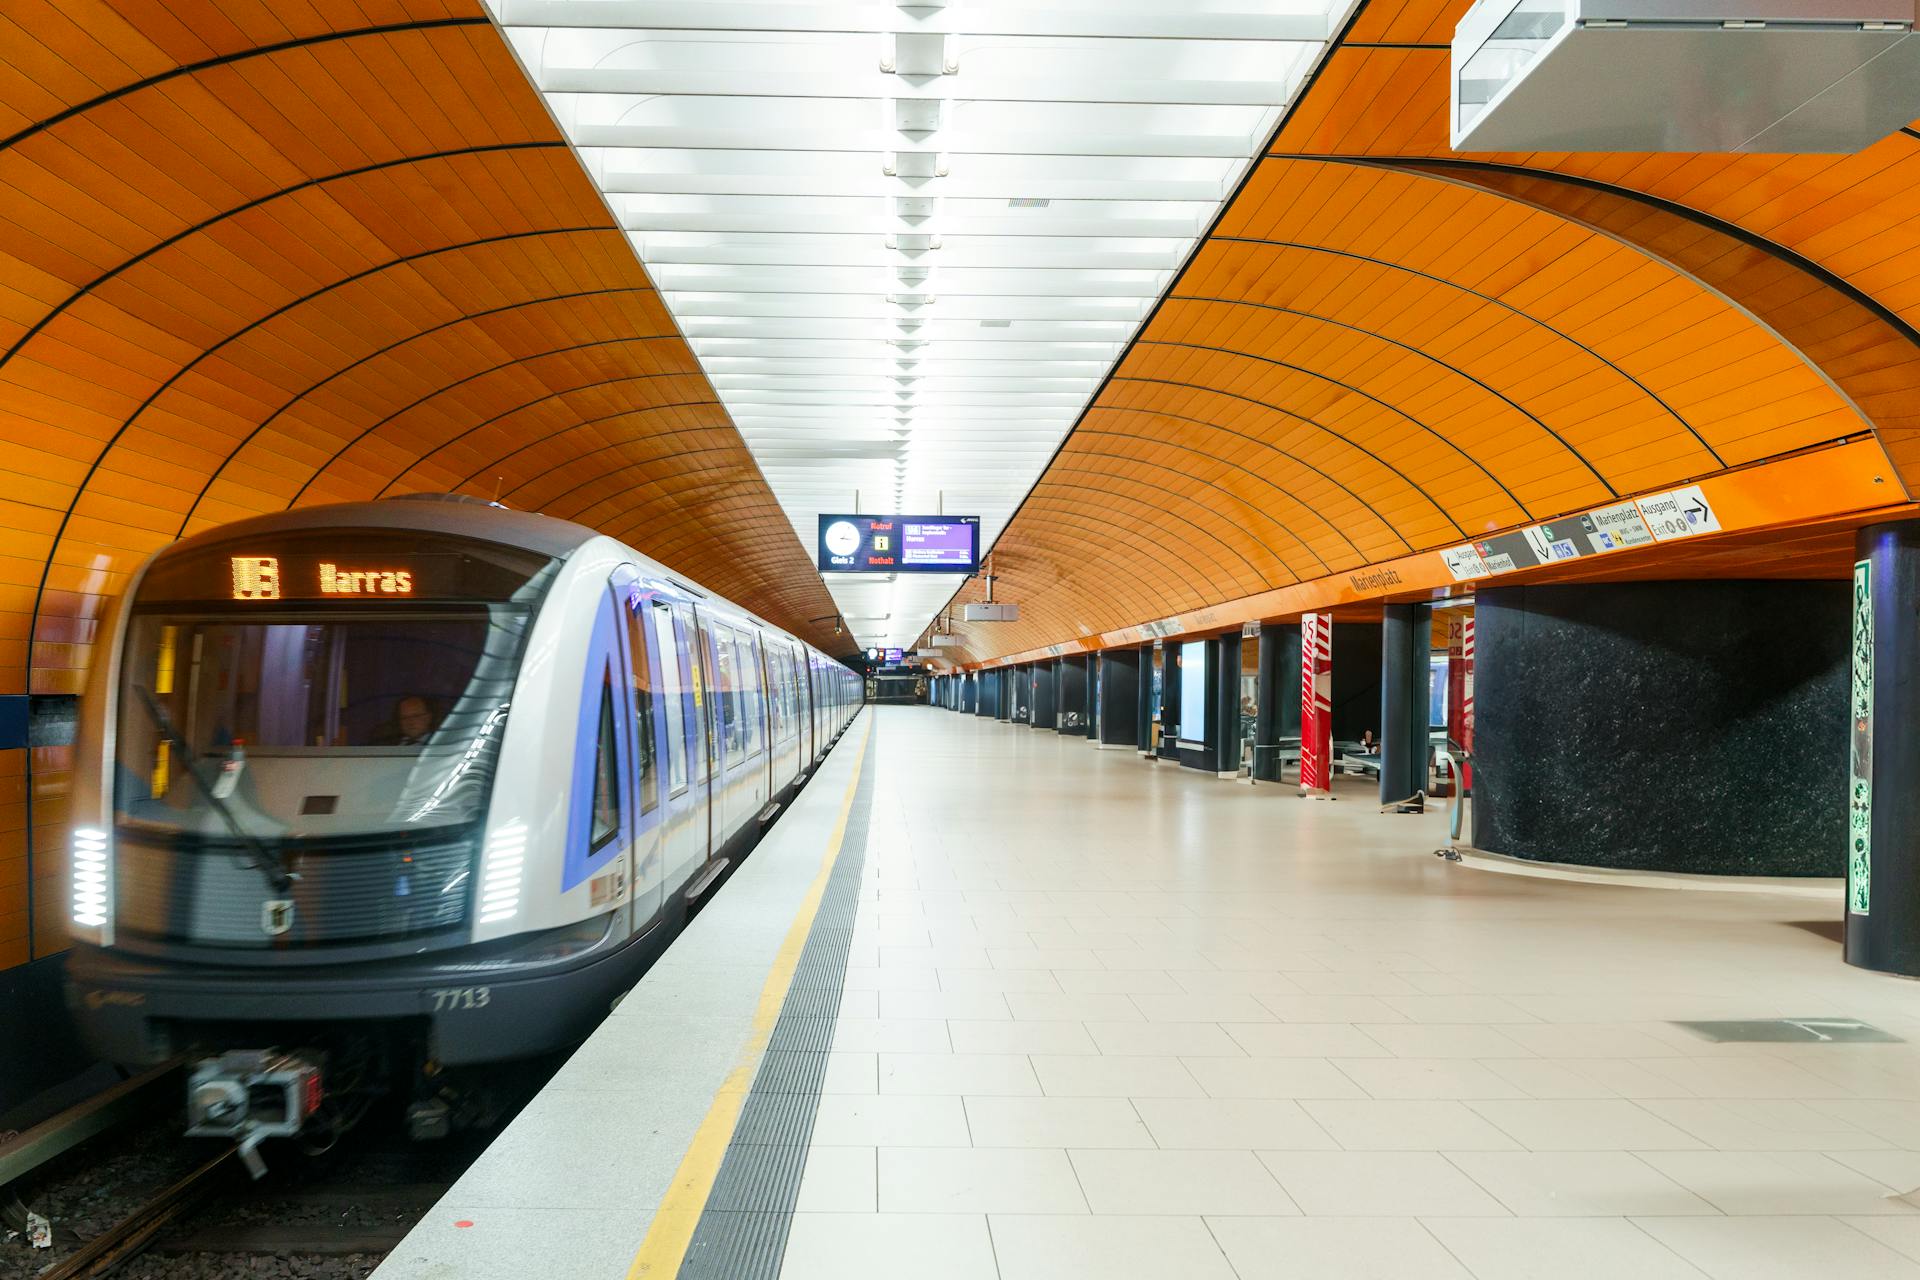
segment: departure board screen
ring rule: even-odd
[[[821,572],[949,573],[970,574],[977,571],[979,555],[979,518],[974,516],[939,516],[826,514],[819,516],[817,566]]]

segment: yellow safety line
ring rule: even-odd
[[[652,1220],[627,1274],[629,1280],[660,1280],[677,1275],[714,1184],[749,1091],[754,1073],[768,1044],[841,847],[857,788],[873,722],[869,716],[853,764],[852,774],[818,872],[799,907],[762,990],[749,1037],[735,1065],[716,1094]]]

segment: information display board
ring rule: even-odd
[[[823,573],[845,572],[934,573],[972,574],[977,571],[980,551],[978,516],[944,516],[821,514],[818,519],[817,568]]]

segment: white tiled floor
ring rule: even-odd
[[[1919,1277],[1920,1137],[1920,987],[1842,966],[1819,905],[1761,895],[1616,888],[1504,877],[1434,860],[1440,818],[1379,815],[1364,787],[1335,804],[1301,802],[1282,786],[1247,788],[1059,736],[919,707],[879,712],[875,813],[849,991],[785,1264],[788,1280],[915,1276],[915,1280],[1162,1280],[1614,1278]],[[1672,1020],[1825,1015],[1863,1017],[1914,1045],[1708,1044]]]

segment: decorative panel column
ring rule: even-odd
[[[1303,794],[1329,795],[1332,763],[1332,617],[1328,614],[1306,614],[1301,619],[1300,704],[1301,710],[1301,740],[1300,789]]]

